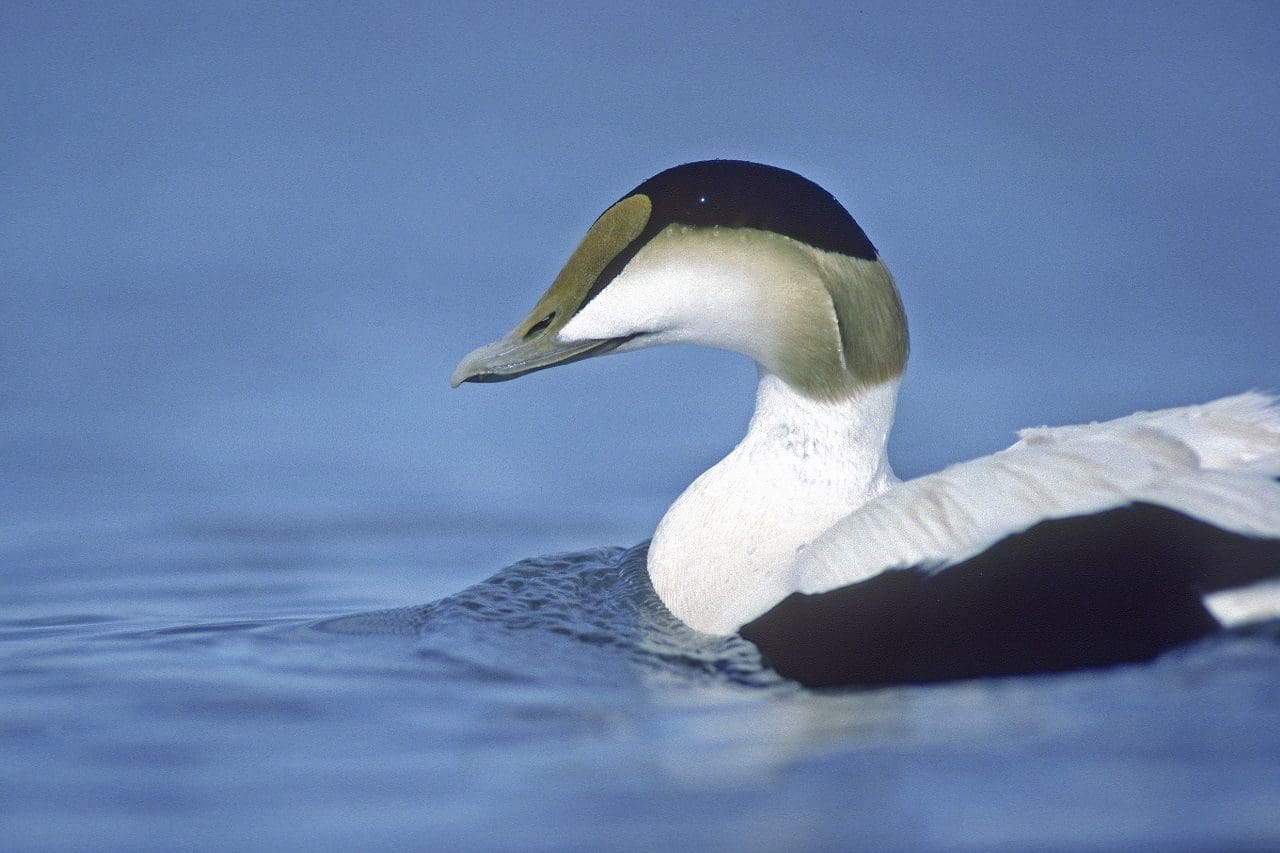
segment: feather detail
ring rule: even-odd
[[[1280,413],[1275,398],[1249,392],[1202,405],[1135,414],[1105,423],[1024,430],[1016,444],[994,455],[956,465],[894,487],[845,517],[806,548],[792,568],[791,589],[808,593],[821,592],[864,580],[890,568],[926,565],[939,569],[977,554],[1007,536],[1044,520],[1082,515],[1141,501],[1166,507],[1231,531],[1255,537],[1280,538],[1280,486],[1273,479],[1280,471]]]

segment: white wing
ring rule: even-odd
[[[897,485],[834,525],[800,555],[790,576],[791,590],[815,594],[865,580],[887,569],[927,565],[943,568],[981,552],[1000,540],[1047,519],[1084,515],[1139,501],[1164,506],[1240,534],[1280,539],[1280,409],[1275,398],[1257,393],[1248,393],[1201,405],[1139,413],[1105,423],[1024,430],[1018,442],[1006,450]]]

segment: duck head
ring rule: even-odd
[[[457,367],[451,383],[503,381],[542,369],[598,355],[670,343],[692,343],[732,350],[746,355],[804,395],[819,399],[839,399],[902,374],[909,348],[905,315],[893,280],[865,233],[840,203],[820,186],[788,170],[744,161],[714,160],[679,165],[649,178],[601,213],[533,311],[504,337],[467,355]]]

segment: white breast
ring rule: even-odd
[[[828,529],[896,482],[884,453],[884,440],[892,421],[898,381],[885,382],[851,400],[833,403],[815,401],[798,394],[776,376],[766,373],[761,378],[756,410],[746,437],[725,459],[699,477],[668,510],[653,537],[647,564],[655,589],[669,609],[687,625],[709,633],[731,633],[758,613],[756,602],[765,597],[771,606],[788,592],[790,569],[807,546]]]

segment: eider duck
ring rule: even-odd
[[[673,614],[698,632],[743,635],[779,673],[811,686],[888,684],[1063,670],[1142,660],[1231,624],[1280,616],[1280,411],[1274,398],[1254,393],[1088,425],[1025,430],[1007,450],[906,482],[895,477],[885,452],[908,350],[907,320],[894,281],[870,240],[844,207],[819,185],[785,169],[742,161],[714,160],[676,166],[645,181],[601,213],[533,311],[506,336],[465,356],[451,383],[501,381],[584,358],[671,343],[698,343],[743,353],[759,365],[756,406],[746,436],[723,460],[697,478],[669,508],[652,537],[646,561],[655,592]]]

